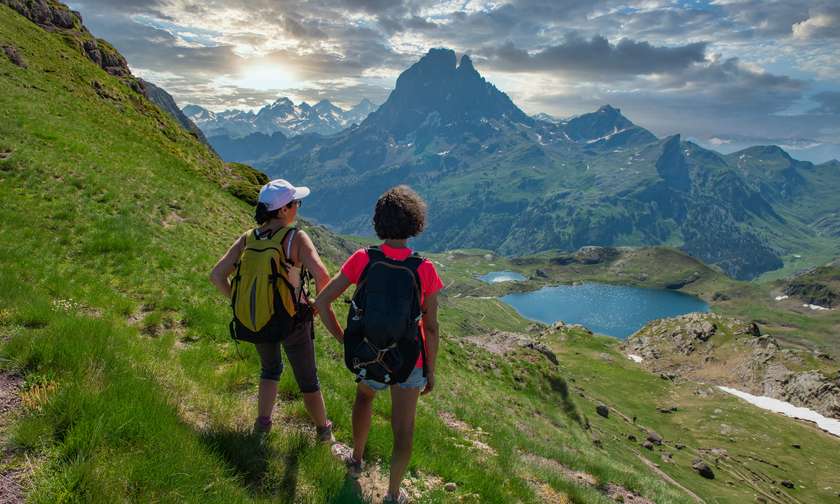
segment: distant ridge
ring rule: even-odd
[[[416,187],[429,203],[430,223],[416,245],[426,249],[485,248],[515,256],[550,249],[575,250],[586,245],[673,245],[704,261],[715,265],[735,278],[747,279],[784,266],[784,256],[804,250],[830,254],[840,245],[840,233],[831,194],[840,193],[840,172],[826,165],[795,161],[779,147],[755,148],[728,156],[706,149],[677,135],[661,139],[624,116],[618,108],[605,104],[595,111],[564,120],[526,115],[509,97],[482,77],[469,57],[446,49],[432,49],[400,75],[386,102],[358,126],[325,138],[303,135],[271,142],[247,138],[227,144],[225,154],[241,155],[271,176],[284,176],[313,187],[311,216],[343,233],[370,234],[369,209],[378,194],[393,184],[407,183]],[[252,140],[261,148],[248,148]]]
[[[365,98],[349,110],[342,109],[328,100],[321,100],[313,106],[305,102],[295,105],[288,97],[281,97],[256,112],[244,111],[233,109],[215,113],[200,106],[191,104],[184,107],[183,113],[190,119],[209,137],[225,136],[234,139],[244,137],[254,133],[269,135],[280,132],[285,136],[293,136],[309,133],[317,133],[323,135],[335,134],[355,124],[360,124],[377,106]]]

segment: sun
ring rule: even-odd
[[[259,63],[251,64],[242,68],[238,74],[233,78],[231,83],[239,87],[247,88],[262,91],[287,88],[295,85],[297,78],[293,71],[286,65],[270,62],[272,63]]]

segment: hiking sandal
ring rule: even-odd
[[[335,438],[332,431],[333,426],[332,422],[328,420],[326,426],[320,427],[316,427],[316,432],[319,442],[331,444],[335,443]]]
[[[272,421],[270,417],[257,417],[254,423],[253,432],[256,434],[267,434],[271,431],[272,425]]]
[[[407,504],[410,502],[407,493],[401,488],[400,488],[398,496],[395,497],[387,493],[383,500],[383,504]]]

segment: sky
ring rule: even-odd
[[[628,118],[661,136],[679,133],[724,152],[755,143],[776,143],[820,159],[840,156],[840,0],[466,0],[437,2],[413,0],[231,0],[76,0],[69,2],[96,36],[109,40],[123,53],[134,73],[170,91],[180,106],[192,103],[217,111],[230,108],[255,109],[284,96],[311,104],[325,98],[347,108],[366,97],[375,103],[384,103],[398,76],[432,47],[446,47],[471,56],[477,70],[529,114],[544,112],[561,118],[592,111],[607,103],[619,108]]]

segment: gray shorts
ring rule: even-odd
[[[418,389],[422,391],[427,386],[427,379],[423,373],[423,368],[414,368],[404,382],[401,382],[394,385],[404,389]],[[364,379],[360,381],[375,391],[381,391],[387,388],[387,384],[373,380],[368,380]]]
[[[262,379],[278,381],[284,368],[281,356],[281,345],[292,368],[295,378],[302,393],[316,392],[320,389],[315,360],[315,352],[312,329],[313,321],[298,323],[293,331],[280,342],[255,344],[258,353],[261,361],[261,372],[260,376]]]

